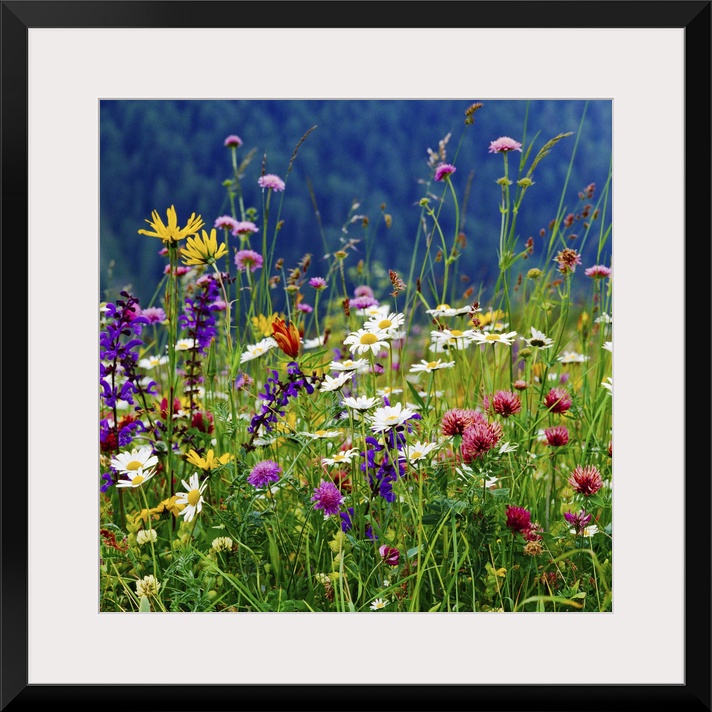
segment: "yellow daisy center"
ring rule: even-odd
[[[500,339],[500,335],[491,333],[486,335],[485,340],[490,341],[499,341]]]
[[[390,320],[386,318],[386,319],[381,320],[378,325],[380,329],[386,329],[392,326],[392,324],[391,320]]]
[[[343,366],[346,368],[349,368],[353,366],[354,364],[354,362],[352,360],[348,359],[343,362]]]
[[[440,362],[438,361],[432,361],[427,364],[428,368],[433,369],[437,368],[438,367]]]
[[[417,459],[421,457],[422,457],[422,452],[418,451],[416,451],[411,454],[411,458],[413,459]]]
[[[390,415],[385,418],[386,423],[387,422],[395,422],[399,420],[399,416],[395,415]]]
[[[441,304],[436,307],[436,311],[447,310],[451,309],[449,304]]]
[[[462,331],[458,329],[455,329],[451,331],[452,336],[459,337],[463,335],[463,333]]]
[[[261,347],[255,347],[253,351],[254,351],[255,354],[260,354],[263,352],[263,348]]]
[[[199,489],[194,489],[189,492],[187,496],[188,504],[192,506],[196,506],[200,499],[201,494]]]
[[[335,462],[339,462],[344,460],[345,458],[345,456],[341,453],[336,453],[333,459]]]
[[[137,475],[132,479],[132,483],[133,485],[137,485],[141,484],[144,480],[145,478],[141,475]]]
[[[377,336],[371,333],[366,333],[368,334],[363,334],[360,338],[360,343],[363,345],[371,345],[377,342],[378,340]]]
[[[134,471],[139,469],[143,466],[142,462],[137,460],[133,460],[126,465],[126,469],[130,471]]]
[[[322,437],[327,435],[327,431],[323,430],[317,430],[316,432],[315,430],[315,435],[319,437]]]

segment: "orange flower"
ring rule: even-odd
[[[294,358],[299,354],[301,340],[299,331],[293,323],[285,324],[284,320],[278,317],[272,321],[273,336],[276,341],[279,348],[287,355]]]

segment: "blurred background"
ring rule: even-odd
[[[387,100],[113,100],[100,102],[100,300],[114,300],[122,288],[130,291],[147,307],[163,276],[166,259],[160,256],[161,241],[138,234],[155,209],[165,222],[167,208],[175,204],[180,226],[194,212],[202,216],[209,231],[217,217],[232,212],[223,182],[233,177],[230,150],[223,145],[227,135],[237,134],[243,142],[237,153],[239,162],[251,155],[240,182],[245,207],[255,207],[260,229],[264,197],[257,181],[262,172],[276,174],[287,182],[285,192],[271,197],[270,221],[273,228],[278,213],[283,222],[274,251],[289,270],[307,253],[313,255],[308,277],[324,276],[328,267],[323,255],[337,251],[347,240],[356,240],[357,260],[370,252],[371,264],[382,273],[391,268],[407,278],[416,249],[425,251],[423,239],[416,243],[421,211],[420,198],[443,195],[443,184],[432,184],[431,153],[441,153],[458,169],[451,177],[459,198],[460,226],[468,244],[457,265],[462,291],[470,285],[486,299],[498,275],[497,252],[499,241],[501,188],[494,182],[503,175],[503,157],[489,153],[490,142],[504,135],[533,147],[525,169],[545,142],[564,132],[573,134],[559,141],[537,167],[517,220],[518,248],[548,229],[556,216],[579,210],[586,201],[596,205],[608,180],[612,157],[612,102],[607,100],[483,100],[472,125],[465,125],[465,111],[475,100]],[[583,268],[598,262],[611,265],[611,240],[598,255],[598,239],[590,237],[583,252]],[[452,244],[455,217],[451,196],[446,195],[441,220],[448,244]],[[516,179],[521,153],[509,153],[510,177]],[[597,184],[593,200],[579,200],[579,193],[591,183]],[[611,198],[601,206],[605,225],[611,224]],[[536,252],[524,267],[538,266]]]

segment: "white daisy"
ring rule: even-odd
[[[531,326],[531,337],[527,339],[527,338],[523,336],[519,337],[530,347],[535,347],[543,349],[550,348],[554,343],[553,339],[549,338],[542,332]]]
[[[588,538],[592,537],[599,532],[598,526],[594,524],[585,527],[581,535]],[[569,529],[569,533],[573,534],[577,534],[577,530],[575,528]]]
[[[340,361],[332,361],[329,367],[330,370],[335,371],[356,371],[363,372],[363,370],[368,369],[369,365],[368,359],[361,358],[355,360],[347,359]]]
[[[404,408],[400,402],[393,406],[378,407],[371,417],[370,422],[372,432],[383,432],[397,426],[402,424],[417,414],[408,408]]]
[[[144,368],[150,370],[158,366],[164,365],[169,362],[168,356],[151,356],[139,360],[138,363],[139,367]]]
[[[116,483],[116,487],[122,488],[127,487],[136,488],[150,479],[155,475],[155,468],[146,469],[141,468],[130,472],[123,472],[121,477],[125,478],[127,477],[130,479],[119,479]]]
[[[343,399],[343,404],[348,408],[359,411],[366,411],[376,406],[380,401],[380,399],[376,397],[369,398],[364,396],[360,396],[356,398],[352,397],[347,397]]]
[[[400,327],[404,324],[405,316],[401,313],[389,313],[385,316],[380,315],[370,318],[364,325],[364,329],[376,333],[385,334],[390,338],[395,337],[398,333]]]
[[[388,341],[379,333],[372,332],[362,328],[349,334],[344,341],[344,345],[349,345],[351,353],[363,354],[370,351],[375,355],[379,353],[382,349],[389,347]]]
[[[473,314],[482,311],[480,307],[476,308],[470,305],[459,308],[453,308],[446,304],[441,304],[433,309],[426,310],[426,313],[430,314],[434,317],[450,317],[465,314]]]
[[[378,304],[380,305],[375,305],[362,309],[357,309],[354,313],[358,316],[364,316],[370,318],[386,317],[390,312],[390,306],[386,304]]]
[[[419,364],[414,364],[409,370],[410,373],[419,373],[423,372],[430,373],[437,370],[455,367],[455,361],[443,362],[439,359],[429,362],[423,359]]]
[[[324,392],[327,391],[335,391],[339,389],[354,376],[354,371],[341,372],[336,378],[326,375],[324,376],[324,380],[320,387],[320,391]]]
[[[607,341],[603,343],[602,348],[612,353],[612,341]]]
[[[439,445],[435,443],[429,443],[417,442],[410,445],[406,445],[404,448],[404,452],[407,460],[411,462],[416,462],[425,459],[428,455],[439,447]]]
[[[400,388],[383,387],[385,388],[377,389],[377,394],[382,397],[389,397],[393,395],[397,395],[402,393],[404,391]]]
[[[158,457],[154,455],[151,447],[140,447],[142,448],[120,453],[111,459],[111,466],[118,472],[126,473],[130,474],[141,469],[145,470],[155,466],[158,462]]]
[[[328,458],[326,457],[322,458],[322,463],[331,466],[342,464],[350,464],[352,460],[359,452],[357,448],[351,448],[351,449],[335,453],[333,457]]]
[[[176,342],[175,347],[175,351],[185,351],[196,350],[199,345],[196,339],[192,338],[181,338]]]
[[[556,359],[562,363],[581,363],[587,361],[589,357],[579,353],[572,351],[565,351]]]
[[[384,609],[389,603],[388,599],[377,598],[372,602],[370,606],[371,610],[376,611]]]
[[[431,330],[431,350],[439,352],[445,351],[454,348],[460,350],[467,348],[473,341],[475,333],[472,329],[463,330],[455,329]]]
[[[611,323],[612,321],[612,316],[607,313],[603,313],[593,321],[596,323]]]
[[[202,495],[208,483],[207,479],[200,485],[198,473],[194,473],[190,478],[188,482],[182,479],[182,484],[186,491],[177,493],[177,498],[174,502],[178,505],[184,505],[184,507],[180,512],[180,516],[184,516],[184,522],[190,522],[201,511],[204,500]]]
[[[271,337],[267,337],[255,344],[247,345],[245,351],[241,354],[240,364],[257,358],[263,355],[271,349],[277,347],[277,343],[275,339]]]
[[[326,439],[336,437],[341,435],[341,431],[337,430],[332,431],[320,429],[312,433],[310,432],[305,432],[302,434],[309,438],[316,439]]]
[[[506,345],[511,345],[517,334],[516,330],[508,333],[502,333],[502,334],[491,332],[486,333],[482,332],[475,332],[473,336],[474,341],[480,344],[491,344],[502,343]]]
[[[519,445],[516,443],[513,444],[505,441],[499,449],[499,454],[503,454],[516,451]]]
[[[318,348],[324,346],[324,336],[307,339],[302,340],[302,347],[306,350]]]
[[[602,386],[608,390],[611,394],[612,396],[612,377],[607,377],[607,379],[601,383]]]

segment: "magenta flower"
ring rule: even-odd
[[[366,309],[372,306],[378,306],[379,302],[374,298],[367,295],[363,295],[350,300],[349,307],[356,309]]]
[[[333,482],[322,480],[319,485],[314,490],[311,500],[315,502],[314,509],[322,509],[325,518],[338,513],[344,498],[340,491]]]
[[[594,278],[602,278],[609,277],[611,273],[611,269],[603,265],[595,265],[590,267],[585,270],[585,275]]]
[[[552,413],[562,413],[568,411],[573,403],[567,389],[557,387],[550,390],[545,397],[544,404],[546,408],[550,409]]]
[[[441,181],[451,174],[457,170],[454,165],[442,163],[437,166],[434,177],[434,181]]]
[[[228,215],[224,215],[219,217],[215,220],[214,227],[217,228],[223,228],[228,229],[232,231],[238,223],[234,218]]]
[[[399,549],[385,545],[382,545],[379,549],[379,553],[386,564],[390,566],[397,566],[399,562]]]
[[[524,508],[512,505],[508,505],[506,509],[506,525],[514,534],[519,533],[524,534],[532,528],[531,515],[529,511]]]
[[[502,436],[502,429],[500,423],[488,423],[484,420],[475,423],[466,427],[462,435],[461,452],[465,462],[469,463],[481,457],[487,452],[496,446]]]
[[[264,460],[255,465],[247,478],[247,482],[257,488],[266,487],[271,482],[277,482],[282,471],[280,466],[275,462],[271,460]]]
[[[240,147],[243,143],[242,139],[236,135],[230,135],[225,138],[224,143],[224,147]]]
[[[360,297],[364,296],[372,298],[375,296],[371,287],[367,285],[357,285],[354,290],[354,297]]]
[[[252,250],[240,250],[235,255],[235,263],[239,271],[245,271],[249,269],[252,273],[263,266],[263,259],[260,254]]]
[[[492,399],[492,407],[495,412],[505,418],[518,413],[521,411],[521,401],[519,397],[510,391],[504,391],[502,390],[495,393]]]
[[[522,144],[509,137],[501,137],[490,143],[489,152],[492,153],[506,153],[512,151],[522,151]]]
[[[441,420],[441,432],[447,436],[462,435],[467,427],[478,422],[486,423],[486,420],[482,414],[472,409],[467,409],[453,408],[444,413]]]
[[[326,281],[321,277],[314,277],[309,280],[309,285],[313,288],[318,291],[325,289],[327,286]]]
[[[581,258],[577,251],[570,248],[565,248],[558,253],[554,259],[558,264],[558,271],[564,274],[569,274],[575,272],[576,266],[581,264]]]
[[[313,312],[313,308],[311,305],[304,303],[300,303],[296,306],[297,310],[302,312],[308,314]]]
[[[236,221],[231,234],[234,236],[238,236],[247,235],[253,233],[257,233],[259,229],[254,222],[248,221]]]
[[[165,312],[162,308],[158,307],[149,307],[142,310],[142,315],[148,319],[150,324],[161,323],[166,320],[166,316]]]
[[[577,493],[587,496],[595,494],[603,487],[603,481],[597,468],[593,465],[589,465],[584,467],[580,466],[576,467],[568,481]]]
[[[585,529],[592,519],[592,515],[586,513],[584,509],[583,509],[577,514],[569,512],[564,513],[564,516],[567,521],[575,527],[577,534],[583,534]]]
[[[274,174],[265,174],[258,179],[258,185],[263,188],[271,189],[276,192],[280,192],[285,190],[285,184],[283,180]]]
[[[566,445],[569,440],[569,434],[568,429],[564,426],[554,426],[556,427],[551,427],[544,430],[544,434],[549,445],[553,447],[558,447]]]

